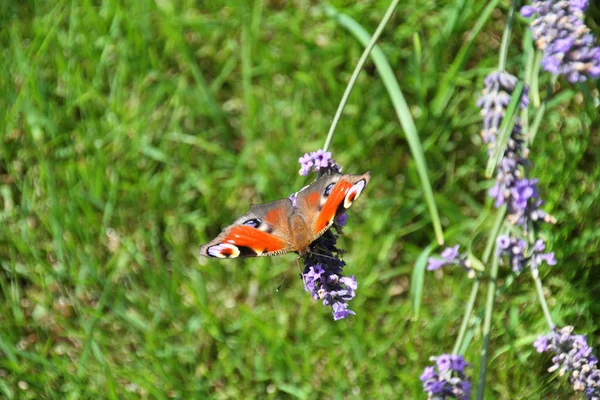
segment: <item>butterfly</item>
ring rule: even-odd
[[[296,252],[303,256],[309,252],[310,245],[330,228],[337,217],[346,211],[365,189],[370,179],[368,172],[362,175],[354,175],[337,173],[325,174],[289,198],[283,199],[263,204],[251,205],[248,211],[223,230],[216,238],[200,247],[199,254],[206,257],[217,258],[230,258],[279,255],[291,252]]]

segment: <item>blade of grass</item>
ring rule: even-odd
[[[410,293],[413,314],[415,320],[418,320],[422,298],[424,282],[424,276],[428,258],[435,244],[429,244],[418,257],[412,272],[411,280]]]
[[[458,52],[457,55],[445,76],[441,79],[441,83],[433,101],[432,110],[435,115],[440,115],[443,111],[451,98],[454,91],[454,87],[453,83],[458,73],[464,66],[470,53],[474,41],[485,24],[499,1],[500,0],[493,0],[484,9],[464,43]]]
[[[400,123],[406,135],[407,140],[413,156],[431,218],[437,242],[441,245],[444,241],[443,232],[430,181],[428,175],[426,163],[421,144],[416,127],[408,106],[390,65],[382,51],[378,46],[374,46],[372,52],[372,59],[390,96]],[[325,10],[326,14],[336,19],[339,24],[350,31],[362,44],[366,46],[370,43],[371,39],[369,35],[363,27],[351,18],[339,12],[334,8],[326,5]]]

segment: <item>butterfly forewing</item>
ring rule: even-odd
[[[291,251],[291,246],[288,238],[290,237],[289,218],[294,211],[290,199],[283,199],[264,204],[250,206],[249,211],[235,220],[233,224],[226,228],[212,241],[200,247],[200,254],[207,257],[222,258],[230,258],[277,255]]]

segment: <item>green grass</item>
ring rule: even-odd
[[[416,166],[384,84],[370,61],[359,78],[332,143],[333,155],[349,174],[371,170],[372,180],[364,196],[354,205],[342,244],[347,250],[347,272],[355,275],[360,287],[351,307],[358,316],[334,323],[329,310],[310,298],[299,279],[289,277],[279,293],[276,289],[295,256],[218,262],[197,257],[198,246],[212,238],[250,205],[285,197],[309,182],[297,175],[299,155],[322,146],[332,118],[363,46],[317,5],[307,1],[127,2],[83,0],[0,5],[2,56],[0,79],[2,120],[0,166],[0,399],[238,398],[424,398],[418,378],[431,355],[451,352],[472,284],[459,269],[425,274],[418,319],[410,300],[413,266],[435,238]],[[464,0],[452,2],[402,2],[378,43],[396,75],[413,117],[423,147],[447,243],[468,246],[480,257],[495,216],[485,192],[492,183],[484,178],[487,158],[479,137],[480,119],[475,103],[485,75],[496,67],[507,4],[501,3],[480,28],[487,3]],[[558,92],[548,103],[530,155],[548,210],[559,222],[543,231],[560,263],[541,271],[554,322],[573,325],[600,348],[600,152],[599,117],[579,89],[559,80]],[[489,399],[570,397],[569,383],[545,372],[550,360],[534,351],[531,342],[547,329],[529,273],[512,280],[506,267],[501,265],[494,313],[486,392]],[[388,1],[351,2],[335,1],[331,4],[372,33],[386,9]],[[479,290],[467,354],[476,380],[485,291]],[[519,76],[527,62],[521,52],[524,22],[517,17],[506,68]],[[542,73],[540,87],[542,100],[550,77]]]

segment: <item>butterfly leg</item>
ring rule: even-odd
[[[277,293],[281,288],[282,286],[294,265],[294,262],[290,263],[290,266],[286,272],[282,281],[278,287],[277,288]],[[297,257],[295,261],[296,265],[297,264],[301,271],[302,273],[302,270],[298,261],[300,257]],[[302,275],[301,275],[302,277],[304,276]]]

